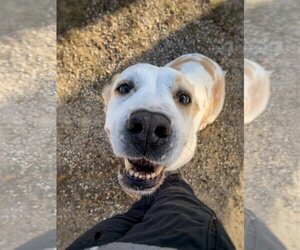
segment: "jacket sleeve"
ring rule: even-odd
[[[125,213],[114,216],[97,224],[87,231],[81,236],[72,243],[66,250],[80,250],[88,248],[95,246],[99,246],[113,242],[117,240],[127,233],[135,224],[142,222],[143,217],[146,212],[150,206],[152,201],[149,197],[143,197],[142,199],[133,204],[133,206]]]

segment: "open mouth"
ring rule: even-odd
[[[138,159],[125,159],[125,170],[123,173],[124,180],[128,187],[132,188],[133,189],[140,190],[152,188],[159,185],[160,184],[163,177],[163,166],[158,164],[156,164],[146,159],[142,158]]]

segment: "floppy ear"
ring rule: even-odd
[[[217,75],[213,82],[213,86],[212,87],[210,93],[207,93],[207,103],[206,108],[199,127],[199,130],[203,130],[206,126],[214,122],[222,110],[224,104],[225,94],[225,76],[226,72],[224,70],[222,75]]]
[[[112,84],[108,84],[110,85],[106,85],[103,89],[102,92],[102,96],[104,103],[104,108],[105,112],[107,110],[107,106],[111,96]]]
[[[181,71],[182,66],[187,63],[194,62],[199,63],[199,59],[200,60],[197,54],[185,54],[187,55],[183,55],[177,58],[165,65],[166,67],[170,67],[176,70]]]
[[[111,97],[112,92],[112,88],[114,83],[118,77],[120,75],[118,74],[113,77],[112,83],[109,84],[105,86],[104,87],[102,91],[102,96],[104,103],[104,111],[106,112],[109,101]]]
[[[187,54],[179,57],[167,64],[166,66],[177,70],[187,77],[192,84],[196,87],[197,94],[201,100],[206,100],[204,105],[200,105],[201,119],[201,124],[199,124],[199,130],[204,129],[207,125],[212,123],[217,117],[221,111],[223,107],[225,95],[225,76],[226,72],[222,70],[220,66],[215,62],[209,58],[203,55],[195,53],[196,54]],[[209,82],[205,81],[200,80],[208,78],[205,74],[203,77],[203,68],[210,76],[212,80],[212,87]]]

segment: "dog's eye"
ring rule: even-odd
[[[178,102],[185,105],[191,102],[191,100],[188,94],[180,94],[178,97]]]
[[[133,88],[130,84],[126,83],[124,83],[120,85],[117,89],[117,90],[120,94],[125,95],[129,93],[130,93]]]

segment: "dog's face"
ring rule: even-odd
[[[115,155],[125,160],[124,167],[119,168],[119,181],[124,190],[131,193],[148,194],[154,191],[162,183],[165,172],[175,170],[190,161],[194,154],[196,146],[197,131],[204,128],[207,124],[212,123],[222,109],[225,94],[224,83],[224,74],[220,67],[208,58],[198,54],[188,54],[176,59],[163,68],[147,64],[138,64],[130,67],[115,77],[112,84],[104,88],[103,95],[106,113],[105,129],[109,137]]]
[[[180,72],[168,67],[158,67],[146,64],[138,64],[128,68],[119,75],[115,77],[113,84],[107,87],[104,91],[104,97],[107,107],[105,129],[108,134],[115,155],[125,159],[125,166],[119,170],[119,179],[121,184],[125,190],[130,191],[136,190],[141,193],[149,193],[154,190],[159,186],[163,179],[165,171],[174,170],[191,159],[194,153],[196,141],[196,133],[198,128],[194,121],[195,116],[199,111],[199,107],[195,99],[194,92],[194,88]]]

